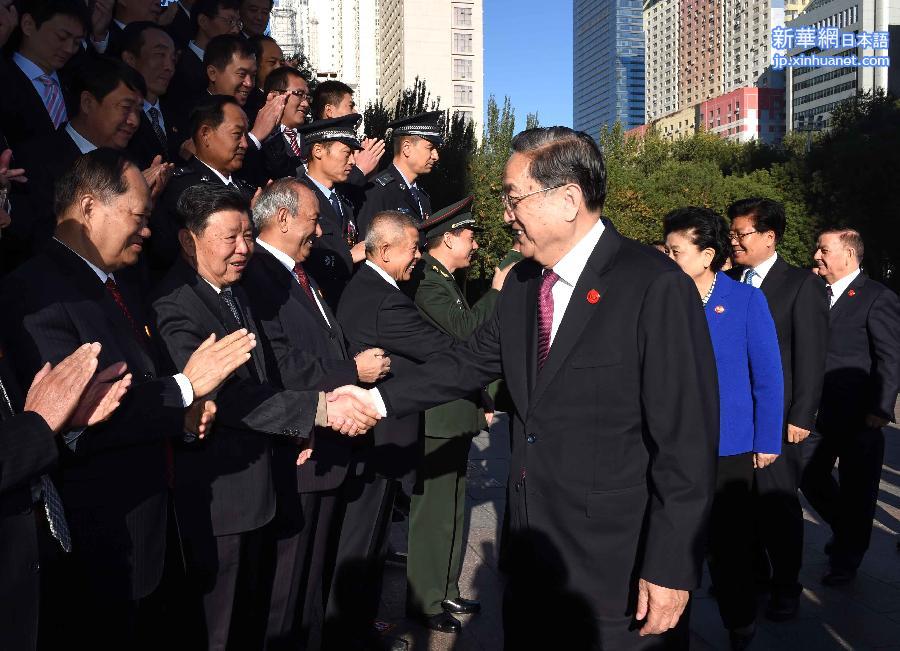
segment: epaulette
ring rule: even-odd
[[[386,171],[375,177],[374,181],[383,187],[387,186],[390,183],[395,181],[394,177],[390,171]]]
[[[185,167],[180,167],[175,170],[173,174],[173,178],[176,178],[198,173],[194,169],[190,167],[184,166]]]
[[[432,265],[431,268],[436,272],[446,279],[448,279],[452,278],[452,275],[446,272],[441,269],[436,265]]]

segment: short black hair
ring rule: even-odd
[[[236,210],[250,214],[250,202],[241,192],[232,187],[218,184],[203,183],[191,186],[185,189],[178,200],[176,209],[181,226],[198,236],[202,234],[206,227],[210,216],[218,212],[228,210]]]
[[[90,31],[90,18],[85,3],[74,0],[23,0],[14,4],[16,4],[20,18],[26,14],[30,15],[38,29],[45,22],[57,15],[63,15],[73,17],[81,22],[86,31]]]
[[[141,74],[120,60],[105,56],[90,56],[82,64],[76,67],[71,86],[74,109],[69,113],[70,117],[76,116],[80,111],[81,96],[84,91],[90,93],[97,101],[101,101],[121,84],[145,97],[147,92],[145,82]]]
[[[311,105],[313,117],[315,120],[323,119],[325,108],[328,104],[335,105],[339,104],[343,97],[348,94],[354,95],[352,88],[343,82],[336,80],[328,80],[318,84],[314,90]]]
[[[263,34],[250,37],[247,41],[248,43],[253,50],[257,58],[260,59],[262,55],[263,43],[270,42],[278,45],[277,41],[272,37],[268,35]]]
[[[273,70],[269,75],[264,84],[263,91],[266,95],[271,91],[286,91],[288,84],[289,77],[298,77],[307,80],[297,68],[290,66],[282,66]]]
[[[222,9],[231,9],[239,12],[239,0],[197,0],[191,8],[191,19],[192,33],[195,37],[199,31],[199,19],[200,15],[206,16],[210,20],[214,19]]]
[[[768,198],[754,197],[736,201],[728,207],[727,214],[730,222],[739,217],[748,217],[752,219],[756,230],[762,233],[770,231],[774,231],[776,244],[782,240],[786,226],[786,218],[784,204]]]
[[[465,226],[454,229],[452,229],[426,239],[425,251],[430,251],[438,246],[443,240],[445,234],[449,233],[455,236],[459,236],[469,226]]]
[[[668,213],[663,220],[664,235],[683,232],[690,238],[692,243],[702,251],[707,248],[712,248],[715,253],[710,266],[715,273],[722,268],[732,252],[728,224],[722,216],[710,208],[691,206],[676,209]]]
[[[151,29],[156,30],[168,35],[165,29],[158,24],[150,21],[137,21],[128,24],[123,31],[123,38],[121,51],[129,53],[136,57],[140,57],[141,50],[144,45],[146,32]]]
[[[602,153],[594,140],[588,134],[566,127],[557,126],[528,129],[515,136],[511,145],[513,152],[527,156],[530,160],[528,173],[541,187],[548,188],[569,183],[578,184],[584,196],[586,207],[592,211],[602,211],[607,191],[607,173]]]
[[[218,128],[224,121],[224,107],[227,105],[233,105],[242,108],[234,97],[225,95],[214,95],[206,97],[192,109],[189,120],[190,122],[190,133],[192,137],[196,135],[202,126],[208,126],[214,129]]]
[[[129,189],[124,174],[128,167],[134,166],[133,162],[122,152],[107,148],[99,148],[77,158],[73,165],[56,181],[54,195],[54,211],[57,216],[61,215],[83,195],[89,193],[99,196],[104,201],[109,201],[112,197],[124,194]]]
[[[217,36],[210,40],[205,50],[203,62],[204,75],[208,66],[212,66],[218,70],[224,70],[235,55],[239,58],[255,58],[255,53],[246,40],[240,36],[231,34]]]

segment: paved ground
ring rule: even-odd
[[[842,588],[828,588],[819,583],[828,562],[821,550],[830,533],[813,512],[806,508],[805,564],[802,578],[805,588],[797,620],[776,625],[760,616],[760,628],[751,648],[759,650],[790,651],[845,649],[900,649],[900,554],[895,545],[900,528],[900,428],[887,429],[887,445],[872,546],[853,585]],[[509,453],[505,422],[500,423],[474,440],[470,455],[468,497],[470,512],[468,540],[461,586],[463,595],[480,599],[484,608],[481,615],[463,617],[463,632],[459,637],[433,633],[403,620],[405,601],[405,570],[393,565],[387,568],[381,617],[395,625],[391,632],[408,640],[413,651],[498,651],[502,649],[501,604],[501,578],[496,566],[497,539],[505,501],[504,484],[509,468]],[[715,602],[707,593],[708,576],[704,577],[704,587],[695,592],[691,622],[693,650],[728,649],[727,633],[721,624]],[[394,526],[391,539],[395,548],[405,550],[406,523]],[[541,613],[523,613],[523,617],[540,617]]]

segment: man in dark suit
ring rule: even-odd
[[[308,153],[306,173],[300,176],[300,181],[315,193],[319,203],[322,234],[314,243],[314,247],[307,264],[307,269],[320,286],[330,307],[336,309],[343,289],[353,273],[354,265],[364,258],[364,244],[359,238],[351,204],[342,193],[342,186],[354,167],[355,153],[361,148],[355,132],[360,117],[357,113],[342,117],[303,125],[298,130]]]
[[[287,97],[278,127],[262,143],[263,164],[267,178],[278,179],[304,173],[302,167],[304,163],[301,140],[298,130],[305,123],[310,104],[309,86],[307,82],[295,67],[283,66],[269,73],[264,86],[264,96],[274,93]]]
[[[359,442],[354,453],[353,474],[347,486],[348,502],[344,518],[328,615],[346,635],[365,640],[377,613],[386,543],[394,498],[401,480],[410,479],[419,465],[422,453],[422,412],[415,412],[399,418],[388,418],[376,426],[373,440]],[[338,316],[352,353],[379,346],[391,357],[391,374],[401,378],[438,351],[449,349],[454,339],[425,322],[410,298],[398,288],[398,283],[408,281],[419,257],[417,224],[410,217],[397,212],[387,212],[374,217],[365,243],[366,260],[344,289],[338,309]],[[442,617],[428,623],[437,630],[453,631],[452,618]],[[348,640],[341,644],[331,641],[335,648],[347,648]]]
[[[832,528],[833,539],[828,548],[831,568],[822,581],[827,585],[842,585],[853,579],[869,545],[884,455],[884,427],[893,420],[900,380],[900,301],[893,291],[868,277],[859,268],[865,249],[860,234],[851,228],[824,231],[819,237],[815,257],[820,277],[827,283],[827,294],[830,307],[828,345],[824,385],[815,429],[822,434],[822,440],[807,468],[801,486],[804,494],[819,514]],[[839,483],[831,472],[839,458]]]
[[[0,97],[0,125],[17,155],[21,144],[29,140],[50,135],[68,119],[65,86],[58,73],[80,49],[80,44],[88,30],[89,21],[83,4],[75,0],[29,0],[20,6],[20,29],[17,34],[18,43],[11,59],[0,59],[0,86],[4,89]]]
[[[203,62],[206,49],[211,39],[221,35],[238,33],[240,25],[237,0],[196,0],[191,9],[192,38],[181,50],[167,98],[177,110],[183,113],[190,110],[198,97],[202,94],[207,85],[206,71]]]
[[[181,51],[187,49],[188,44],[195,32],[192,26],[192,11],[197,0],[176,0],[177,9],[173,18],[166,29],[175,44],[176,50]]]
[[[434,111],[389,122],[388,129],[392,130],[393,161],[384,172],[380,173],[366,186],[365,199],[358,212],[358,219],[361,236],[366,236],[369,221],[380,211],[394,210],[411,215],[420,223],[428,219],[432,212],[429,195],[416,183],[420,177],[429,174],[439,159],[439,149],[443,144],[443,134],[440,124],[442,111]]]
[[[109,31],[104,54],[118,58],[121,54],[124,44],[125,36],[124,32],[129,25],[136,22],[150,22],[158,25],[163,9],[158,0],[116,0],[113,20],[109,25]]]
[[[802,563],[803,519],[798,490],[803,472],[818,441],[818,435],[812,434],[822,389],[828,331],[827,303],[823,282],[807,270],[791,266],[777,254],[776,247],[784,234],[786,222],[783,205],[770,199],[752,198],[733,203],[728,209],[736,268],[731,273],[735,279],[762,289],[775,323],[781,353],[785,392],[785,427],[782,453],[774,463],[756,472],[755,481],[758,526],[771,568],[771,596],[765,615],[778,622],[795,617],[802,588],[799,582],[799,573]]]
[[[242,168],[248,144],[246,136],[247,126],[246,116],[236,101],[229,96],[213,96],[198,105],[193,111],[190,129],[196,156],[176,170],[153,210],[150,223],[151,235],[148,242],[147,259],[151,283],[155,283],[165,275],[179,256],[180,250],[178,235],[181,223],[177,208],[179,199],[186,188],[198,184],[229,185],[234,187],[249,199],[257,189],[234,175]]]
[[[202,604],[206,634],[192,644],[214,649],[259,647],[260,623],[253,620],[260,597],[259,568],[269,551],[264,528],[275,516],[276,502],[272,473],[272,439],[280,438],[300,445],[300,439],[308,440],[314,424],[355,435],[375,422],[354,408],[358,401],[350,395],[326,397],[324,392],[283,389],[270,381],[262,349],[255,350],[252,359],[214,393],[219,406],[215,435],[201,444],[182,450],[176,457],[176,509],[180,517],[191,596]],[[184,253],[158,288],[158,297],[153,302],[153,317],[174,368],[181,368],[191,351],[212,332],[220,336],[242,328],[258,334],[254,315],[240,281],[253,249],[248,200],[236,190],[221,185],[203,184],[185,189],[177,205],[185,226],[178,234]],[[237,608],[238,600],[249,606]]]
[[[379,348],[363,351],[354,358],[348,354],[339,323],[302,266],[312,248],[312,239],[321,232],[318,223],[319,204],[313,192],[294,179],[281,179],[264,189],[254,205],[253,218],[259,234],[254,256],[242,281],[263,334],[262,340],[273,381],[288,389],[329,391],[346,384],[377,381],[390,369],[390,358]],[[340,527],[334,518],[350,458],[351,440],[324,428],[315,428],[312,448],[301,453],[311,457],[297,465],[297,446],[275,443],[273,457],[277,507],[272,533],[277,546],[271,577],[272,586],[267,639],[269,649],[319,648],[328,582],[332,572],[328,558],[337,546]]]
[[[267,35],[259,35],[248,39],[249,46],[253,49],[258,66],[254,88],[247,103],[246,108],[248,115],[256,115],[265,103],[267,94],[264,90],[268,75],[276,69],[284,65],[284,57],[283,52],[275,39]]]
[[[562,127],[526,130],[515,138],[503,178],[506,215],[526,259],[510,270],[493,316],[466,341],[370,391],[376,403],[383,396],[386,415],[404,415],[463,396],[504,375],[513,402],[510,535],[506,553],[509,579],[504,607],[505,648],[555,648],[561,629],[577,648],[632,649],[651,647],[668,640],[652,637],[676,626],[700,577],[705,525],[713,493],[718,433],[718,406],[715,361],[700,302],[691,279],[656,251],[620,236],[601,215],[606,189],[605,168],[600,150],[590,136]],[[542,616],[523,621],[522,612],[538,612]],[[685,633],[685,621],[673,633]]]
[[[240,12],[242,27],[242,36],[247,39],[264,34],[269,24],[270,15],[274,4],[273,0],[241,0],[240,7]]]
[[[121,61],[105,58],[93,58],[78,69],[71,86],[73,94],[79,100],[71,109],[71,120],[64,126],[46,136],[21,144],[16,156],[17,164],[27,170],[28,183],[17,187],[11,198],[13,210],[19,216],[4,235],[3,250],[3,266],[14,265],[38,250],[51,236],[56,225],[53,204],[54,184],[71,166],[78,157],[99,147],[125,150],[139,123],[139,114],[146,88],[140,75]]]
[[[59,468],[55,477],[71,535],[71,554],[58,552],[42,563],[47,598],[42,603],[42,645],[57,649],[73,638],[102,649],[136,646],[146,632],[138,628],[154,623],[143,620],[142,602],[157,590],[163,571],[167,524],[169,456],[172,441],[187,431],[199,436],[208,406],[202,398],[245,362],[254,343],[244,332],[193,352],[182,374],[161,376],[140,297],[121,272],[137,261],[146,232],[149,190],[141,172],[117,152],[103,148],[82,157],[58,182],[56,205],[59,218],[56,235],[44,251],[6,278],[2,287],[2,328],[20,381],[28,381],[45,362],[56,363],[88,340],[102,344],[99,358],[105,380],[127,372],[135,380],[121,406],[107,423],[76,425],[64,432]]]
[[[144,21],[129,24],[124,31],[121,56],[122,60],[142,75],[147,87],[143,100],[139,126],[129,143],[127,150],[141,169],[149,167],[157,156],[168,162],[180,161],[179,151],[183,142],[189,138],[189,134],[180,132],[171,106],[164,98],[172,78],[176,59],[175,46],[170,36],[157,24]]]

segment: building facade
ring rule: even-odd
[[[642,28],[642,0],[574,0],[573,23],[573,122],[576,129],[584,131],[597,138],[603,125],[611,126],[618,121],[626,129],[642,124],[645,118],[644,43]]]
[[[677,111],[679,107],[679,82],[680,76],[679,33],[680,23],[679,0],[647,0],[644,5],[643,14],[643,26],[645,37],[645,106],[647,123],[667,114]]]
[[[700,103],[696,109],[697,126],[707,132],[740,142],[755,140],[772,145],[778,144],[784,136],[785,104],[785,90],[781,88],[750,88],[741,88]]]

